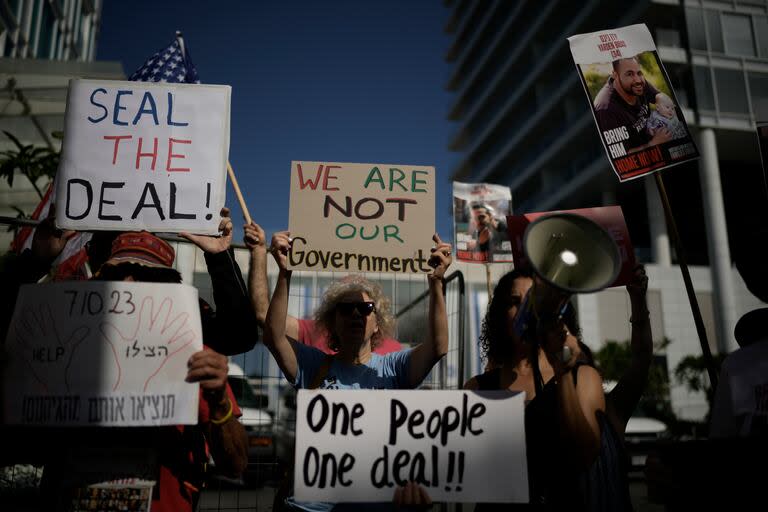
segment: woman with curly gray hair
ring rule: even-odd
[[[287,267],[287,260],[291,245],[290,233],[286,231],[273,234],[271,251],[279,268],[277,283],[266,314],[264,343],[273,355],[287,379],[300,389],[413,389],[419,385],[438,361],[448,352],[448,326],[444,292],[443,277],[452,260],[450,245],[442,242],[436,233],[433,237],[436,247],[432,249],[429,262],[433,269],[428,275],[429,288],[428,336],[426,341],[413,348],[381,355],[373,352],[374,345],[394,329],[394,319],[390,310],[390,302],[379,286],[358,275],[351,275],[332,284],[324,295],[323,302],[315,316],[318,326],[328,333],[329,346],[336,352],[327,354],[316,348],[293,341],[286,334],[286,322],[291,272]],[[287,506],[289,510],[327,511],[338,510],[333,503],[297,503],[291,496],[278,506]],[[344,510],[356,510],[359,502]]]
[[[324,294],[322,302],[314,314],[317,329],[328,336],[328,346],[333,352],[337,352],[341,349],[339,336],[335,331],[337,305],[348,295],[358,293],[367,295],[373,304],[373,314],[378,328],[371,337],[371,349],[375,350],[384,338],[394,335],[395,319],[391,309],[391,302],[378,284],[370,281],[358,274],[352,274],[332,283]]]
[[[297,388],[370,389],[412,389],[419,385],[439,359],[447,352],[448,332],[443,283],[443,276],[451,261],[451,245],[442,242],[436,234],[433,238],[436,244],[430,255],[430,263],[434,270],[428,274],[429,286],[429,328],[427,340],[414,348],[382,355],[373,352],[374,345],[384,337],[390,335],[394,327],[394,319],[390,309],[390,302],[379,286],[357,275],[348,276],[332,284],[326,292],[322,303],[315,316],[319,327],[328,333],[329,343],[335,352],[327,355],[315,348],[292,341],[286,334],[286,321],[291,272],[287,267],[287,256],[291,246],[290,234],[285,231],[273,234],[271,252],[279,267],[277,283],[266,315],[264,343],[273,355],[284,374]]]

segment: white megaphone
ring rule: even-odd
[[[538,218],[527,226],[523,240],[523,250],[537,278],[525,297],[515,320],[515,333],[537,346],[536,329],[540,321],[560,321],[570,304],[570,296],[575,293],[589,293],[601,290],[614,282],[621,268],[621,259],[617,244],[608,232],[595,222],[583,216],[567,213],[553,213]],[[566,361],[570,359],[570,351],[566,346],[561,357]]]
[[[589,293],[599,291],[614,282],[621,267],[621,259],[617,245],[609,233],[595,222],[585,217],[568,213],[555,213],[538,218],[528,226],[524,235],[523,248],[534,272],[548,284],[558,290],[569,293]]]

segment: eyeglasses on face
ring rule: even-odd
[[[369,316],[375,309],[375,304],[371,301],[361,301],[359,302],[339,302],[336,306],[337,311],[343,315],[350,316],[355,309],[361,316],[365,317]]]

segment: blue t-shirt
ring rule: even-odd
[[[401,351],[380,355],[375,353],[371,353],[371,358],[366,364],[354,365],[346,364],[334,357],[331,365],[321,384],[318,389],[409,389],[413,387],[408,383],[411,354],[411,348]],[[293,342],[298,367],[295,384],[296,389],[305,389],[312,385],[317,372],[329,356],[316,348]]]
[[[413,387],[408,383],[411,354],[411,348],[382,355],[372,353],[371,358],[367,363],[358,365],[345,364],[335,357],[318,389],[409,389]],[[329,356],[316,348],[298,343],[292,342],[296,354],[298,369],[294,386],[298,389],[305,389],[313,384],[317,372]],[[323,502],[298,502],[291,497],[286,501],[295,510],[311,512],[339,512],[360,510],[377,511],[393,511],[396,507],[391,503],[346,503],[338,504]]]

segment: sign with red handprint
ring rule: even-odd
[[[10,424],[45,425],[118,425],[123,426],[193,424],[197,422],[198,384],[186,383],[187,361],[192,354],[202,349],[202,333],[196,288],[179,284],[120,282],[63,282],[43,285],[26,285],[21,289],[5,346],[7,364],[3,374],[4,422]]]

